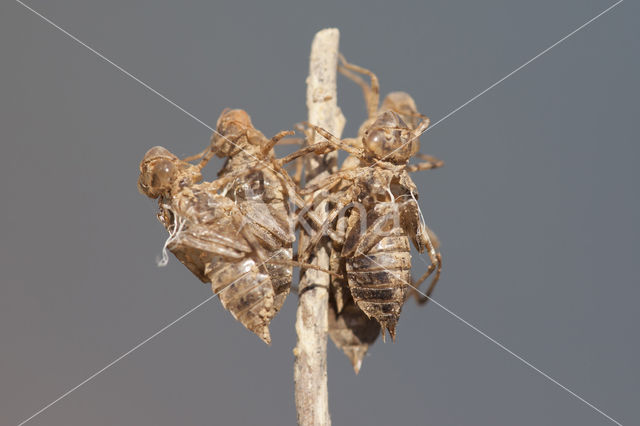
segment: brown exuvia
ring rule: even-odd
[[[395,338],[397,322],[411,282],[410,239],[419,252],[428,251],[432,264],[417,286],[435,270],[430,291],[438,280],[442,263],[440,254],[437,250],[437,242],[422,220],[417,202],[418,192],[408,172],[440,167],[442,162],[429,156],[424,163],[409,165],[409,159],[417,154],[419,146],[418,138],[429,125],[428,118],[416,123],[407,124],[395,109],[377,109],[377,88],[365,90],[369,113],[377,115],[366,121],[357,140],[339,140],[318,126],[309,126],[324,137],[337,149],[342,149],[350,154],[340,171],[322,181],[302,189],[303,194],[313,195],[313,203],[323,198],[332,202],[333,210],[323,225],[304,249],[299,259],[304,261],[323,236],[328,233],[333,240],[334,250],[339,252],[344,266],[343,273],[356,306],[369,317],[374,318]],[[407,98],[393,95],[386,104],[406,110]],[[334,279],[333,293],[338,309],[343,297],[340,282]],[[343,58],[343,67],[374,75],[362,68],[349,64]],[[415,110],[415,103],[407,108]]]
[[[296,191],[290,184],[287,190],[272,167],[280,166],[270,155],[263,155],[252,162],[240,155],[233,157],[228,150],[238,149],[251,156],[250,146],[257,146],[257,153],[268,144],[274,144],[286,133],[282,133],[269,140],[251,126],[246,126],[247,121],[231,121],[231,127],[220,126],[223,143],[214,138],[211,147],[191,159],[204,157],[197,166],[180,159],[162,147],[151,148],[141,161],[138,185],[140,192],[152,198],[158,198],[160,211],[158,217],[170,234],[166,246],[183,264],[203,282],[210,282],[214,293],[218,295],[223,305],[236,319],[266,342],[270,343],[269,324],[282,305],[291,285],[291,266],[298,263],[292,260],[292,244],[294,239],[285,191]],[[201,170],[210,159],[211,153],[230,155],[230,160],[216,181],[200,183],[202,179]],[[227,124],[229,115],[226,111],[218,121]],[[248,117],[244,111],[236,110],[233,116]],[[244,161],[233,167],[232,161],[239,158]],[[273,161],[260,163],[265,158]]]
[[[442,161],[419,152],[419,137],[428,127],[429,119],[419,113],[413,99],[405,92],[390,92],[379,107],[379,87],[376,75],[341,58],[340,71],[362,87],[369,116],[360,128],[357,138],[340,140],[318,126],[308,125],[308,137],[319,134],[326,140],[302,148],[281,159],[275,157],[274,147],[294,132],[282,131],[270,139],[254,127],[248,114],[242,109],[225,109],[220,116],[209,146],[198,155],[180,159],[162,147],[151,148],[141,161],[138,188],[146,196],[160,200],[158,217],[170,234],[165,245],[200,281],[210,283],[224,306],[236,319],[266,342],[270,342],[269,324],[282,306],[290,290],[293,266],[317,269],[331,275],[329,306],[329,336],[348,355],[357,373],[368,349],[380,333],[388,332],[395,340],[397,323],[404,303],[409,295],[426,302],[440,276],[442,262],[437,238],[425,224],[417,203],[418,190],[408,173],[442,167]],[[322,154],[339,149],[348,152],[340,171],[300,188],[301,166],[292,179],[284,168],[285,164],[308,154]],[[325,234],[331,238],[329,270],[306,263]],[[425,274],[415,283],[411,276],[411,243],[420,252],[427,251],[431,262]],[[315,229],[304,228],[310,235],[309,241],[299,248],[299,257],[293,256],[297,219],[304,215],[311,219]],[[226,160],[214,182],[203,182],[201,171],[215,155]],[[312,206],[323,202],[329,206],[328,218],[321,223],[314,215]],[[418,296],[417,287],[431,275],[432,279],[425,296]],[[368,85],[357,73],[370,76],[372,82]],[[420,158],[422,163],[409,164],[410,158]],[[302,209],[295,212],[290,202]]]
[[[270,342],[268,326],[276,311],[274,307],[275,292],[266,269],[261,253],[254,250],[249,241],[251,234],[243,231],[242,216],[233,201],[217,193],[224,181],[198,183],[201,179],[200,168],[181,160],[162,147],[154,147],[147,152],[140,166],[139,188],[143,194],[159,199],[159,219],[170,233],[166,246],[175,256],[203,282],[210,282],[214,293],[218,294],[223,305],[239,321],[266,342]]]

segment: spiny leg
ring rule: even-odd
[[[343,170],[339,171],[320,180],[314,183],[306,185],[300,192],[303,195],[309,195],[314,194],[321,189],[329,190],[339,183],[344,180],[351,181],[355,181],[359,178],[358,173],[361,168],[351,169]]]
[[[418,153],[414,156],[426,161],[420,163],[407,166],[406,170],[409,172],[413,172],[433,169],[442,167],[445,163],[437,158],[426,154]]]
[[[208,147],[204,149],[204,150],[197,154],[183,158],[182,161],[187,162],[189,162],[194,161],[203,157],[203,156],[212,148]]]
[[[363,150],[355,147],[335,137],[325,130],[317,126],[305,123],[316,132],[320,133],[326,140],[307,145],[307,146],[276,161],[279,166],[300,158],[311,153],[319,155],[328,153],[336,149],[342,149],[350,154],[357,156],[359,158],[363,157]],[[301,165],[296,168],[296,181],[299,183],[301,179],[302,167]],[[300,130],[306,133],[305,129],[301,125],[296,127]],[[307,135],[312,141],[313,135]]]
[[[302,174],[303,170],[303,162],[301,157],[294,159],[294,163],[288,164],[288,165],[284,167],[287,172],[291,172],[291,171],[295,166],[295,171],[293,176],[292,179],[295,184],[299,187],[301,183]]]
[[[439,279],[442,268],[442,257],[439,252],[435,254],[436,261],[432,261],[427,270],[416,282],[412,284],[411,293],[420,305],[426,304],[430,299],[430,297]],[[435,274],[429,286],[424,294],[419,291],[419,287],[435,270]]]
[[[280,142],[284,137],[293,135],[295,132],[290,130],[286,130],[278,133],[272,137],[270,141],[263,146],[261,150],[261,156],[266,157],[270,153],[274,146]]]
[[[302,123],[297,123],[293,126],[296,130],[305,135],[305,138],[291,138],[291,140],[299,140],[302,146],[306,141],[307,145],[295,152],[284,157],[278,161],[282,164],[284,164],[299,158],[310,153],[314,153],[318,155],[325,154],[335,149],[331,146],[330,142],[326,141],[316,143],[312,143],[314,134]]]
[[[303,170],[303,157],[295,158],[293,165],[295,166],[295,171],[292,179],[295,185],[299,187],[301,183]],[[277,145],[301,145],[306,141],[302,138],[286,138],[279,141]],[[291,167],[291,163],[287,167],[283,167],[288,172]],[[290,161],[285,161],[281,163],[284,165]]]
[[[443,161],[431,155],[420,153],[416,153],[415,156],[416,157],[422,160],[435,163],[441,162]]]
[[[297,181],[291,178],[291,177],[282,165],[286,163],[279,160],[274,160],[270,163],[274,166],[274,171],[281,177],[283,186],[286,189],[287,195],[294,205],[301,208],[305,205],[305,203],[299,192],[299,176],[296,175]]]
[[[304,123],[313,129],[322,136],[333,145],[337,148],[341,149],[352,155],[356,156],[359,158],[364,158],[364,154],[363,150],[354,147],[344,142],[333,135],[331,133],[320,127],[309,123]]]
[[[212,159],[215,154],[214,147],[214,137],[216,136],[217,132],[212,135],[211,141],[209,147],[202,152],[200,156],[201,160],[197,167],[202,170],[208,163]],[[220,133],[220,136],[232,143],[232,145],[237,145],[226,137]]]
[[[280,146],[283,145],[300,145],[304,144],[305,140],[306,139],[302,138],[295,137],[293,138],[284,138],[278,141],[276,145]]]
[[[328,141],[323,141],[325,142],[320,142],[309,145],[294,152],[276,161],[281,165],[285,164],[311,153],[319,154],[325,154],[331,151],[337,149]]]
[[[311,236],[311,239],[307,243],[298,258],[303,262],[307,262],[313,250],[321,240],[324,235],[327,234],[333,239],[337,238],[336,234],[332,232],[329,228],[331,224],[341,212],[343,208],[342,204],[338,204],[329,214],[325,221],[320,225],[320,229],[316,230]],[[317,227],[318,224],[314,218],[314,223]],[[300,246],[299,250],[303,248]]]
[[[379,82],[377,76],[371,71],[365,68],[347,62],[344,56],[340,52],[339,57],[341,64],[338,68],[341,73],[352,80],[362,88],[369,118],[373,118],[377,116],[379,101]],[[361,78],[347,71],[348,70],[354,71],[361,74],[366,75],[370,78],[371,82],[370,86],[365,83]]]
[[[411,135],[411,140],[414,140],[418,138],[426,131],[430,124],[430,120],[428,117],[424,117],[424,119],[412,130]]]

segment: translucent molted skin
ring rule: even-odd
[[[199,182],[202,178],[201,174],[198,168],[181,160],[165,148],[160,146],[155,146],[147,151],[140,164],[140,173],[138,181],[138,188],[141,193],[153,199],[163,196],[168,196],[175,186],[182,187],[190,185]]]
[[[157,198],[164,193],[169,191],[176,171],[174,164],[180,160],[164,148],[159,145],[148,150],[143,159],[140,165],[140,173],[138,181],[138,188],[141,193],[151,198]]]
[[[235,203],[228,198],[216,193],[209,182],[185,188],[177,193],[172,204],[172,213],[184,222],[182,229],[177,233],[168,246],[169,250],[188,268],[204,282],[210,282],[214,293],[218,294],[223,307],[248,329],[253,332],[266,343],[271,343],[269,324],[278,311],[273,307],[276,296],[267,266],[252,247],[251,236],[241,231],[243,224],[243,217]]]
[[[374,319],[368,318],[355,304],[349,295],[344,306],[339,311],[336,305],[333,292],[330,293],[329,310],[328,314],[329,318],[329,335],[334,344],[345,353],[350,360],[356,374],[360,371],[362,363],[370,345],[374,343],[381,331],[379,323]]]
[[[368,317],[377,319],[383,329],[389,330],[390,335],[395,339],[396,327],[408,289],[407,283],[411,281],[411,260],[409,239],[397,220],[398,207],[396,203],[387,202],[377,204],[367,212],[366,223],[367,228],[363,234],[360,224],[365,218],[353,213],[350,217],[345,241],[341,254],[346,260],[348,283],[353,299],[357,305]]]
[[[325,130],[315,126],[310,126],[335,146],[351,153],[351,161],[339,172],[304,188],[302,194],[314,194],[313,202],[319,202],[319,198],[326,197],[333,209],[323,228],[332,226],[333,251],[338,252],[345,266],[345,271],[339,270],[335,271],[346,275],[346,282],[355,305],[369,318],[374,318],[395,340],[397,323],[411,283],[411,266],[410,241],[419,252],[427,251],[432,262],[426,274],[416,283],[416,287],[435,271],[428,293],[432,290],[439,277],[442,263],[441,258],[426,226],[422,221],[417,202],[418,192],[408,172],[437,168],[443,164],[431,156],[421,156],[426,162],[413,165],[407,164],[418,148],[417,137],[428,125],[428,120],[423,120],[416,128],[412,128],[392,109],[379,114],[363,132],[361,149],[354,144],[337,139]],[[332,279],[337,311],[344,302],[344,279]],[[311,245],[299,256],[304,262],[312,249],[321,237],[313,236]],[[346,208],[346,229],[343,233],[344,220],[337,215]],[[327,194],[320,192],[323,188],[331,189]],[[355,204],[360,208],[349,208]]]
[[[243,225],[245,230],[250,233],[256,249],[261,257],[292,261],[293,253],[292,247],[295,240],[291,209],[288,202],[290,195],[283,177],[274,171],[275,166],[271,160],[275,157],[273,149],[264,150],[272,140],[253,127],[249,114],[242,109],[226,109],[218,118],[217,133],[212,136],[213,150],[217,156],[228,159],[218,175],[221,178],[242,170],[247,170],[226,188],[226,196],[235,202],[241,215],[246,219]],[[290,290],[292,278],[292,266],[270,263],[266,267],[275,292],[274,307],[276,312],[281,308]],[[229,143],[226,139],[231,140],[236,146]]]
[[[200,168],[181,160],[164,148],[158,146],[150,149],[145,155],[140,165],[138,187],[141,193],[153,199],[159,198],[159,209],[158,218],[170,234],[166,247],[195,275],[202,281],[211,283],[213,291],[218,294],[223,305],[236,319],[266,342],[270,343],[269,323],[278,311],[273,307],[277,296],[264,258],[254,249],[255,237],[252,233],[243,231],[245,217],[234,201],[217,193],[220,186],[215,182],[196,183],[202,179]]]
[[[222,158],[234,156],[243,153],[248,153],[255,154],[256,149],[251,149],[251,146],[259,146],[261,142],[269,140],[260,132],[254,128],[248,113],[241,109],[225,109],[217,120],[216,132],[211,137],[212,150],[217,156]]]
[[[421,118],[424,118],[418,111],[417,106],[413,98],[408,93],[400,91],[396,91],[388,94],[383,101],[379,111],[392,110],[399,114],[402,119],[412,128],[417,128]]]
[[[365,152],[369,157],[379,160],[383,159],[394,164],[406,164],[417,150],[417,143],[413,139],[412,129],[404,122],[396,112],[392,111],[385,111],[377,117],[377,118],[365,132],[362,139]]]
[[[388,330],[393,338],[403,304],[409,296],[415,297],[420,304],[426,302],[412,286],[416,286],[436,271],[426,295],[430,294],[439,277],[442,263],[437,239],[422,221],[417,202],[418,194],[408,172],[439,168],[444,163],[433,157],[419,153],[419,137],[428,127],[429,119],[420,113],[413,98],[407,92],[390,92],[379,106],[379,82],[375,74],[364,68],[349,63],[341,55],[339,71],[362,88],[368,117],[361,125],[356,138],[339,140],[316,128],[317,132],[350,154],[344,161],[338,174],[302,190],[303,194],[314,195],[314,202],[318,203],[324,196],[329,202],[331,214],[328,222],[332,230],[331,270],[341,273],[343,277],[332,277],[330,289],[330,335],[336,344],[350,359],[356,371],[360,368],[364,354],[375,338],[369,334],[373,329],[368,320],[379,329]],[[410,241],[419,252],[428,251],[432,264],[420,280],[414,282],[411,277]],[[354,202],[364,208],[347,210],[343,217],[334,214]],[[425,161],[417,164],[407,164],[412,157]],[[370,85],[362,79],[360,75],[370,77]],[[395,216],[400,220],[387,220],[388,215]],[[300,256],[304,260],[309,249]]]
[[[293,264],[292,245],[295,240],[293,220],[288,198],[294,198],[299,205],[303,203],[297,194],[297,187],[281,166],[320,148],[310,147],[301,149],[283,159],[276,159],[272,147],[284,137],[294,132],[284,131],[269,139],[253,127],[249,115],[243,110],[226,109],[220,117],[209,147],[198,155],[181,160],[163,147],[154,147],[148,151],[141,162],[138,186],[140,192],[151,198],[159,198],[159,219],[170,234],[165,246],[195,275],[203,282],[209,282],[225,308],[240,322],[266,342],[270,343],[269,324],[282,305],[290,290]],[[201,171],[215,154],[227,160],[215,181],[199,183],[202,179]],[[200,159],[196,166],[187,162]]]
[[[432,282],[436,282],[439,275],[441,260],[427,228],[421,221],[417,201],[417,191],[405,167],[401,165],[389,165],[384,167],[361,166],[355,169],[349,169],[327,178],[325,182],[318,183],[318,187],[331,187],[338,178],[349,184],[342,186],[340,191],[329,195],[333,209],[324,225],[333,228],[332,270],[343,275],[345,279],[332,279],[332,293],[337,313],[341,313],[349,298],[344,293],[345,284],[349,289],[349,293],[355,304],[368,318],[374,318],[395,340],[397,323],[411,283],[411,265],[410,242],[419,252],[428,251],[436,274]],[[322,235],[319,231],[300,257],[304,261]],[[303,191],[315,192],[317,186],[310,186]]]

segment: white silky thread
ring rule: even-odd
[[[163,207],[172,212],[174,220],[172,227],[169,231],[169,235],[164,244],[162,249],[161,256],[156,258],[156,263],[158,267],[163,267],[167,265],[169,260],[168,252],[167,248],[170,243],[173,242],[182,231],[186,222],[186,219],[180,217],[171,211],[169,207],[165,205]]]

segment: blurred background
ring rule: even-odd
[[[441,238],[445,270],[433,298],[622,423],[638,423],[640,344],[638,340],[640,179],[638,137],[639,5],[627,0],[429,131],[422,139],[422,150],[446,161],[443,169],[414,174],[427,223]],[[0,4],[0,126],[2,133],[0,164],[1,205],[0,214],[0,424],[17,424],[209,296],[212,291],[172,257],[167,268],[155,266],[167,233],[155,218],[156,204],[136,191],[138,164],[148,147],[161,144],[180,156],[195,154],[208,144],[210,131],[14,1]],[[213,127],[224,107],[242,107],[250,113],[257,128],[270,136],[306,118],[305,85],[310,44],[315,31],[332,26],[341,30],[341,50],[351,62],[373,69],[380,78],[383,94],[397,89],[411,92],[421,111],[435,122],[611,5],[610,1],[440,1],[264,2],[29,0],[29,5]],[[279,425],[296,423],[292,377],[296,296],[292,295],[272,324],[273,345],[265,346],[214,299],[34,419],[31,425]],[[421,308],[409,302],[402,314],[396,344],[376,342],[356,377],[347,358],[329,342],[328,368],[331,416],[334,424],[402,425],[603,425],[611,422],[433,303]],[[353,136],[366,115],[360,89],[343,77],[339,83],[339,103],[348,121],[344,136]],[[415,257],[414,276],[427,267]]]

